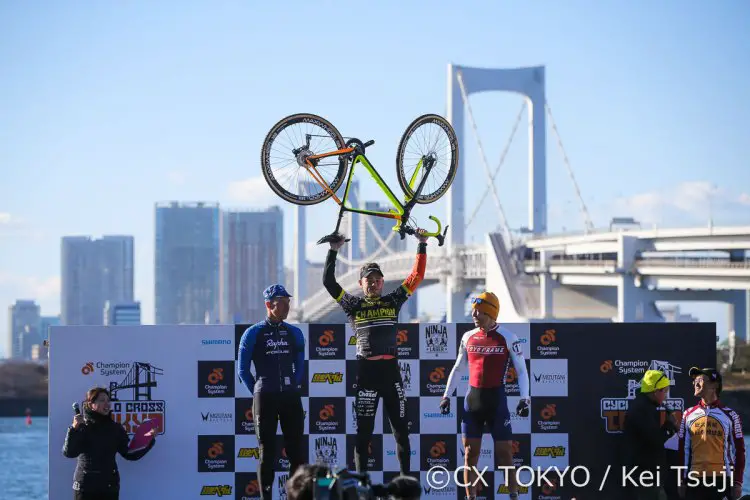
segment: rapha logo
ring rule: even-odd
[[[436,324],[434,325],[427,325],[424,330],[425,344],[426,352],[435,354],[447,352],[448,344],[448,335],[447,326],[443,324]]]

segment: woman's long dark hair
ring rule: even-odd
[[[84,402],[84,407],[90,409],[91,409],[91,404],[95,402],[99,395],[103,393],[107,395],[107,397],[111,399],[110,392],[106,388],[100,387],[95,387],[87,391],[86,398]]]

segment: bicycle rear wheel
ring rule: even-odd
[[[396,162],[398,181],[406,196],[412,199],[426,172],[424,163],[427,158],[431,158],[434,163],[422,190],[416,199],[416,203],[427,204],[435,202],[445,194],[454,180],[458,165],[458,142],[454,129],[446,119],[436,114],[426,114],[417,118],[408,126],[401,139],[398,149]]]
[[[331,192],[336,192],[343,183],[348,161],[344,155],[334,156],[319,159],[315,169],[317,176],[313,176],[305,165],[305,159],[312,155],[321,154],[345,148],[344,139],[337,129],[327,120],[314,114],[302,113],[287,116],[273,126],[264,140],[261,152],[261,163],[263,175],[273,191],[284,200],[297,205],[311,205],[319,203],[331,197]],[[328,189],[320,183],[324,181]]]

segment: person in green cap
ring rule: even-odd
[[[668,473],[665,442],[678,431],[680,423],[675,414],[670,413],[665,422],[661,423],[659,408],[668,396],[670,380],[661,370],[647,370],[640,383],[640,392],[629,403],[623,426],[624,448],[623,463],[626,467],[622,476],[631,471],[633,467],[637,467],[634,473],[627,476],[638,484],[635,488],[629,482],[629,498],[640,500],[666,500],[667,496],[662,486]],[[649,480],[640,485],[640,478],[646,478],[650,476],[642,476],[644,470],[652,473]]]

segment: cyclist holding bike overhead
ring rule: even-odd
[[[409,475],[411,450],[408,434],[407,402],[397,358],[397,327],[399,311],[403,305],[414,292],[424,277],[426,265],[426,237],[423,230],[417,230],[416,235],[419,241],[414,267],[409,275],[397,289],[386,295],[382,295],[384,281],[382,272],[378,264],[373,262],[364,264],[360,270],[359,284],[365,297],[356,297],[343,290],[335,278],[335,264],[338,251],[347,240],[341,235],[335,235],[328,252],[324,270],[323,284],[329,293],[338,303],[347,315],[354,329],[357,341],[357,393],[355,399],[355,410],[357,425],[357,433],[354,453],[356,472],[367,472],[368,448],[374,429],[376,410],[381,396],[390,421],[397,447],[401,475]]]

